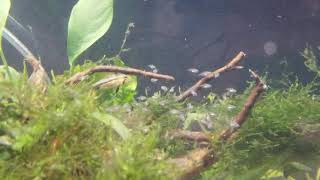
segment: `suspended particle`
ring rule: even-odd
[[[212,85],[210,84],[204,83],[206,84],[201,85],[202,88],[207,89],[212,87]]]
[[[200,73],[199,76],[204,77],[209,75],[210,74],[212,73],[209,71],[204,71]]]
[[[189,68],[188,71],[192,73],[198,73],[200,71],[198,69],[194,68]]]
[[[156,66],[152,64],[151,64],[147,66],[151,69],[156,69]]]
[[[164,86],[159,87],[162,89],[160,90],[167,91],[168,91],[168,87]]]
[[[159,80],[154,78],[153,78],[152,77],[150,81],[153,83],[155,83]]]
[[[215,73],[214,78],[218,78],[220,75],[220,73]]]

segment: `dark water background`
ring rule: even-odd
[[[254,69],[261,73],[268,72],[271,79],[279,79],[284,69],[285,60],[288,64],[286,71],[294,72],[302,80],[308,80],[311,76],[305,69],[300,52],[305,48],[307,43],[315,48],[320,47],[320,0],[314,0],[221,0],[115,0],[115,11],[114,20],[110,31],[80,58],[99,59],[105,54],[110,56],[119,50],[128,23],[133,22],[135,26],[128,39],[126,46],[132,50],[122,55],[125,62],[132,67],[148,69],[147,65],[154,63],[161,73],[170,74],[176,77],[176,84],[183,87],[189,86],[200,77],[187,71],[188,68],[197,68],[201,72],[215,69],[223,65],[232,57],[240,51],[246,52],[248,56],[243,64],[247,67]],[[33,38],[18,31],[17,36],[25,40],[26,44],[32,49],[34,53],[40,55],[44,66],[48,70],[52,69],[59,73],[68,68],[66,49],[67,23],[72,7],[77,2],[73,0],[58,0],[54,1],[34,0],[13,1],[11,15],[26,26],[31,26],[33,31]],[[215,92],[223,92],[227,87],[243,88],[249,78],[247,70],[227,73],[213,83]],[[22,59],[12,47],[5,46],[6,54],[9,58],[10,64],[16,67],[22,67]],[[151,84],[149,80],[143,79],[139,87],[145,87]]]

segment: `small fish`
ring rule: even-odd
[[[192,90],[191,93],[192,96],[197,96],[198,95],[196,91]]]
[[[161,86],[161,89],[164,91],[168,91],[168,87],[165,86]]]
[[[151,64],[147,66],[151,69],[156,69],[156,66],[152,64]]]
[[[158,79],[152,78],[149,80],[153,83],[155,83],[159,80]]]
[[[140,101],[144,101],[148,98],[145,96],[140,96],[136,98]]]
[[[194,106],[190,103],[188,103],[187,106],[188,109],[192,109],[193,107]]]
[[[212,87],[212,85],[206,83],[200,86],[203,87],[201,88],[207,89]]]
[[[171,87],[169,91],[171,93],[173,93],[175,89],[175,87]]]
[[[198,73],[200,71],[198,69],[194,68],[189,68],[188,71],[192,73]]]
[[[158,69],[153,69],[152,72],[154,73],[158,73]]]
[[[233,105],[229,105],[227,108],[228,110],[232,110],[236,108],[237,107]]]
[[[236,89],[232,88],[226,88],[226,90],[230,93],[236,93],[238,91]]]
[[[204,71],[200,73],[199,76],[204,77],[209,75],[210,74],[212,73],[209,71]]]
[[[117,88],[122,85],[128,80],[129,76],[122,74],[118,74],[116,75],[112,75],[107,77],[107,78],[100,80],[94,84],[93,85],[94,88],[103,88],[108,89],[113,88]]]
[[[236,66],[232,68],[235,69],[240,70],[244,68],[244,66]]]
[[[217,73],[214,75],[214,78],[218,78],[220,75],[221,74]]]

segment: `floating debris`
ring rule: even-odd
[[[232,93],[236,93],[238,91],[236,89],[232,88],[226,88],[227,92]]]
[[[199,76],[204,77],[209,75],[210,74],[212,73],[209,71],[204,71],[200,73]]]
[[[198,69],[194,68],[189,68],[188,71],[192,73],[198,73],[200,71]]]
[[[159,80],[158,79],[152,78],[149,80],[153,83],[155,83]]]
[[[210,84],[204,83],[206,84],[201,85],[202,88],[207,89],[212,87],[212,85]]]
[[[164,86],[159,87],[162,89],[160,90],[167,91],[168,91],[168,87]]]
[[[148,65],[148,67],[152,69],[156,69],[156,66],[152,64]]]

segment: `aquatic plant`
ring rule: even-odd
[[[4,179],[267,179],[278,176],[282,178],[319,178],[320,148],[319,144],[320,124],[320,101],[317,89],[319,85],[317,79],[305,85],[297,81],[285,89],[272,89],[267,86],[267,81],[252,70],[248,70],[254,81],[248,84],[248,88],[238,95],[234,89],[228,89],[229,95],[222,96],[211,94],[200,101],[193,101],[188,98],[202,90],[206,83],[231,70],[247,69],[239,65],[246,55],[241,52],[219,69],[206,72],[201,79],[188,89],[178,95],[168,87],[162,85],[161,90],[150,96],[135,99],[137,82],[136,76],[143,76],[148,78],[173,81],[174,77],[144,70],[127,67],[121,59],[120,54],[124,47],[126,35],[119,52],[116,56],[102,59],[96,62],[90,61],[76,65],[76,58],[107,31],[111,23],[112,15],[112,1],[90,1],[80,0],[73,10],[69,25],[70,50],[69,59],[71,69],[60,76],[52,72],[52,82],[46,84],[45,91],[39,89],[37,83],[31,83],[26,72],[17,75],[13,80],[0,80],[0,176]],[[101,12],[106,15],[92,24],[81,18],[87,14],[87,7],[97,6],[91,2],[102,3]],[[318,73],[319,69],[316,62],[316,55],[310,51],[305,51],[306,65],[311,71]],[[88,34],[81,34],[78,23],[89,23],[91,27],[101,27],[99,31],[83,31]],[[80,41],[72,38],[80,36]],[[126,34],[131,29],[129,24]]]

